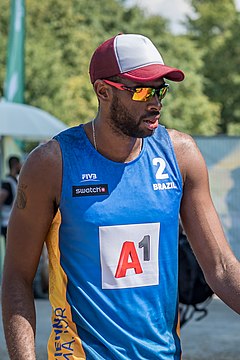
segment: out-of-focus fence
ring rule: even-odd
[[[224,230],[230,244],[235,254],[240,258],[240,137],[234,137],[221,136],[217,137],[194,137],[204,157],[208,167],[209,173],[211,191],[213,200],[218,213],[221,219]]]

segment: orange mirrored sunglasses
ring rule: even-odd
[[[128,87],[125,85],[121,83],[119,83],[104,79],[103,81],[108,84],[120,90],[125,90],[129,91],[133,93],[132,98],[132,100],[137,101],[146,101],[150,100],[153,96],[157,95],[160,102],[164,98],[168,90],[170,84],[164,83],[160,86],[158,88],[150,87],[137,87],[139,86],[132,87]]]

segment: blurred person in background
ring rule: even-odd
[[[22,165],[19,156],[12,156],[8,158],[9,173],[6,177],[2,182],[0,192],[0,199],[1,221],[1,233],[4,237],[6,239],[7,230],[9,219],[13,204],[15,198],[17,193],[17,186],[19,173]]]

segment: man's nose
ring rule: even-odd
[[[162,102],[160,100],[158,95],[156,93],[151,99],[149,102],[148,107],[149,111],[150,110],[160,111],[162,107]]]

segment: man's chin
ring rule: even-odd
[[[149,137],[153,135],[156,129],[152,129],[154,130],[147,130],[149,131],[143,130],[145,131],[139,132],[137,135],[136,133],[134,137],[138,138],[142,138],[143,139]]]

